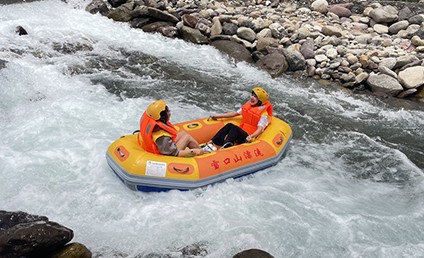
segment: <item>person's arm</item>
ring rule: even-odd
[[[250,142],[256,137],[261,134],[266,127],[267,127],[268,123],[268,116],[261,116],[261,117],[258,123],[258,127],[256,131],[246,137],[246,142]]]
[[[215,120],[219,118],[229,118],[234,117],[240,115],[238,112],[229,112],[225,113],[216,115],[212,115],[209,117]]]
[[[257,130],[253,133],[252,134],[247,136],[246,138],[246,142],[250,142],[257,136],[262,133],[262,132],[264,128],[262,126],[258,126]]]

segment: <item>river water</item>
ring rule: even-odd
[[[143,32],[84,11],[87,2],[76,0],[64,2],[54,0],[0,6],[0,59],[7,61],[0,72],[0,210],[19,210],[44,216],[74,230],[74,241],[84,243],[99,257],[132,257],[154,253],[180,258],[182,247],[200,243],[205,249],[206,257],[230,257],[241,250],[253,248],[263,249],[276,257],[422,257],[424,250],[424,184],[423,179],[424,157],[424,111],[421,105],[388,103],[366,95],[353,95],[336,89],[319,87],[315,83],[283,77],[276,80],[246,64],[236,64],[209,46],[200,46]],[[172,122],[179,122],[237,109],[248,95],[251,88],[258,85],[265,87],[270,94],[276,115],[290,123],[295,133],[287,157],[277,165],[244,178],[231,180],[201,189],[182,192],[143,193],[128,190],[110,170],[105,160],[106,149],[112,141],[137,129],[140,115],[154,99],[164,98],[172,111]],[[29,32],[27,36],[18,36],[14,30],[19,24]]]

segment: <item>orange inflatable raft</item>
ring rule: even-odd
[[[292,136],[292,131],[289,125],[276,117],[272,117],[269,125],[264,132],[252,142],[239,145],[194,157],[179,157],[159,155],[147,152],[138,144],[138,134],[126,135],[121,137],[110,145],[106,154],[107,162],[117,176],[132,190],[147,191],[159,191],[175,189],[186,190],[201,187],[228,179],[240,177],[277,164],[287,150]],[[229,119],[210,120],[206,118],[175,124],[178,131],[183,130],[189,133],[200,143],[204,143],[210,140],[221,127],[230,122],[239,125],[241,121],[241,116]]]

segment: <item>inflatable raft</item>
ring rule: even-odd
[[[117,176],[132,190],[147,191],[161,191],[174,189],[185,190],[192,189],[223,181],[229,178],[237,178],[277,164],[287,150],[292,136],[292,131],[289,125],[276,117],[272,117],[271,122],[264,132],[252,142],[239,145],[194,157],[178,157],[153,154],[145,151],[137,142],[138,134],[124,135],[110,145],[106,154],[107,162]],[[200,143],[208,142],[219,129],[229,122],[239,125],[241,121],[241,115],[235,118],[214,120],[206,118],[175,124],[178,131],[183,130],[189,133]]]

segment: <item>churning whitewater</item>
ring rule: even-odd
[[[322,88],[311,82],[286,77],[275,79],[245,63],[233,63],[212,47],[196,45],[143,32],[99,15],[92,15],[83,10],[88,1],[46,1],[0,6],[0,209],[11,211],[21,210],[46,217],[74,230],[74,242],[82,242],[99,257],[132,257],[154,253],[179,257],[181,248],[198,243],[207,247],[205,257],[230,257],[242,250],[259,247],[276,257],[420,257],[424,252],[424,186],[423,179],[424,157],[424,111],[421,104],[388,103],[366,95],[356,95],[330,88]],[[237,180],[230,180],[204,188],[182,192],[143,193],[131,191],[112,173],[105,160],[105,151],[114,140],[137,129],[140,115],[153,100],[165,99],[173,112],[170,121],[179,122],[236,110],[250,94],[251,88],[258,85],[266,88],[278,117],[291,124],[294,134],[288,154],[275,166]],[[19,36],[14,32],[17,26],[25,27],[29,35]]]

